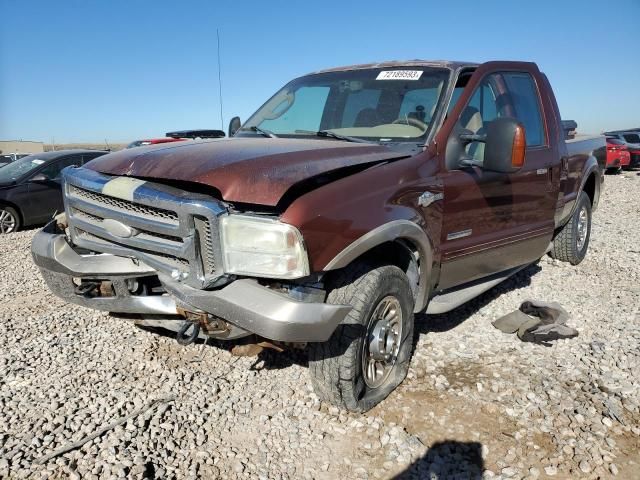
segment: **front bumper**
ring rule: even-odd
[[[217,290],[200,290],[175,281],[163,275],[158,276],[168,295],[132,295],[127,288],[127,279],[158,275],[155,271],[143,263],[132,259],[108,254],[94,255],[81,255],[72,248],[64,234],[57,232],[55,222],[52,222],[34,236],[32,247],[33,258],[52,292],[67,301],[89,308],[118,313],[173,316],[178,314],[178,307],[189,310],[206,312],[224,320],[243,330],[277,341],[294,342],[319,342],[327,340],[351,310],[350,306],[302,302],[258,284],[255,280],[245,279],[235,281]],[[113,284],[114,297],[93,297],[77,293],[73,278],[107,280]]]

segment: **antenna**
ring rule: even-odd
[[[111,151],[110,145],[109,144],[106,138],[103,140],[105,140],[105,144],[107,148],[106,149],[107,151]]]
[[[216,29],[217,41],[217,53],[218,69],[219,91],[220,116],[221,124],[221,128],[224,132],[223,108],[222,97],[221,69],[220,52],[220,40],[219,29]]]

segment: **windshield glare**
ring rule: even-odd
[[[367,69],[322,73],[299,78],[288,84],[261,107],[244,125],[243,130],[256,126],[280,136],[304,136],[318,131],[329,130],[337,134],[382,142],[389,141],[414,142],[425,139],[449,73],[446,69],[426,67],[404,67],[385,69]]]
[[[10,182],[19,179],[19,178],[43,164],[46,160],[39,159],[35,156],[28,156],[19,159],[5,166],[0,169],[0,182]]]

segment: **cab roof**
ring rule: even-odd
[[[475,68],[479,66],[479,63],[458,61],[438,60],[427,60],[416,59],[412,60],[400,60],[386,61],[377,63],[359,64],[354,65],[330,68],[316,71],[309,74],[316,74],[323,73],[365,69],[382,68],[413,67],[436,67],[454,69],[469,67],[470,68]]]

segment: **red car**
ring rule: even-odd
[[[182,141],[190,139],[208,139],[223,138],[225,135],[224,131],[211,129],[200,129],[198,130],[185,130],[166,133],[166,137],[160,138],[141,140],[134,141],[127,146],[127,148],[159,144]]]
[[[631,159],[629,149],[623,141],[612,138],[607,138],[607,152],[606,171],[617,171],[621,168],[629,166]]]
[[[182,138],[178,138],[162,137],[164,138],[147,139],[134,141],[129,144],[126,148],[130,148],[142,146],[152,145],[166,143],[183,141],[187,139]]]

